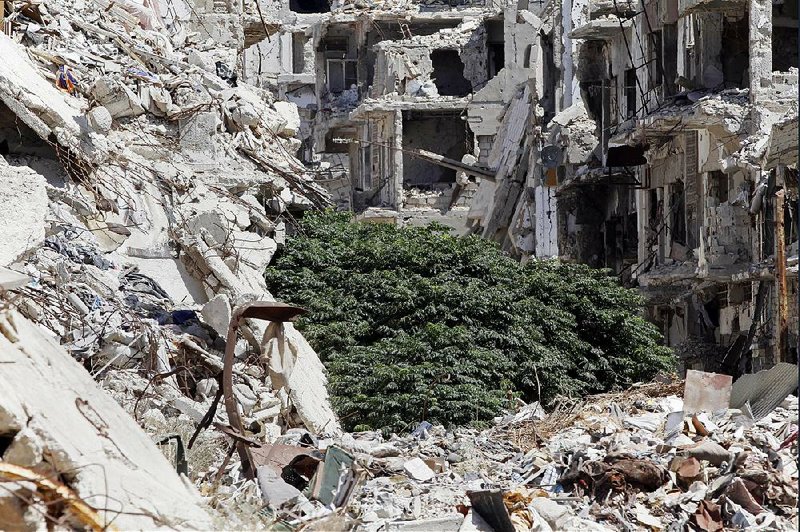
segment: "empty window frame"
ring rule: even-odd
[[[625,70],[625,75],[624,82],[625,80],[624,90],[626,101],[626,118],[631,118],[636,116],[637,92],[637,83],[636,68]]]
[[[357,59],[327,59],[327,79],[329,93],[338,94],[345,90],[350,89],[353,85],[357,85]]]
[[[648,67],[649,77],[651,85],[651,89],[655,89],[660,87],[662,83],[662,78],[663,68],[662,63],[663,35],[661,31],[654,31],[648,35]]]

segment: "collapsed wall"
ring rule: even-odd
[[[100,380],[149,433],[178,428],[186,439],[211,408],[213,422],[223,427],[231,423],[224,412],[213,413],[230,315],[240,303],[272,300],[262,275],[296,214],[330,205],[330,198],[296,157],[297,108],[235,78],[236,45],[225,53],[213,44],[237,42],[214,34],[232,15],[162,13],[150,5],[116,2],[99,11],[91,4],[53,1],[32,5],[14,5],[0,39],[0,150],[4,155],[0,171],[5,209],[1,231],[4,299],[39,328],[15,314],[4,329],[13,352],[41,345],[41,353],[19,366],[20,374],[3,369],[4,386],[15,415],[2,430],[9,439],[26,426],[19,405],[28,405],[46,456],[19,466],[38,468],[39,474],[60,479],[47,493],[61,486],[98,513],[96,518],[134,528],[174,527],[211,528],[210,518],[131,419],[85,381]],[[247,432],[267,440],[296,427],[318,434],[337,434],[340,428],[328,400],[324,370],[315,352],[289,323],[285,328],[285,345],[270,344],[265,322],[249,321],[234,349],[234,395]],[[193,466],[187,473],[200,485],[243,483],[238,462],[225,460],[227,445],[223,437],[205,460],[222,467],[218,480]],[[65,423],[82,413],[96,426],[69,433],[51,419],[62,417]],[[62,389],[64,396],[49,407],[38,402],[56,394],[48,388]],[[280,380],[270,377],[267,367],[284,367]],[[193,25],[203,25],[213,33],[203,36]],[[113,520],[121,508],[133,515]],[[115,476],[104,489],[102,475]],[[162,484],[149,488],[144,476]],[[120,457],[110,450],[121,445]],[[64,351],[84,368],[65,358]],[[96,494],[107,491],[107,502]]]

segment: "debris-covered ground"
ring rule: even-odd
[[[4,207],[0,215],[0,457],[0,528],[249,529],[271,526],[312,530],[493,530],[747,528],[797,529],[797,399],[788,395],[798,384],[779,371],[737,390],[713,407],[686,408],[683,383],[653,384],[579,403],[565,403],[548,415],[537,405],[523,405],[488,429],[447,430],[422,423],[411,435],[343,434],[328,400],[324,370],[315,352],[290,323],[294,310],[287,306],[253,307],[252,302],[273,302],[261,275],[299,213],[332,203],[311,172],[297,158],[298,108],[236,78],[237,50],[222,46],[175,10],[153,17],[154,1],[5,1],[0,66],[0,194]]]

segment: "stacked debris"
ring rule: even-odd
[[[376,431],[318,440],[305,433],[282,436],[263,453],[269,456],[257,475],[265,502],[277,518],[292,527],[306,525],[315,530],[454,530],[506,531],[684,529],[715,531],[725,528],[766,528],[786,531],[797,529],[797,399],[787,393],[796,383],[796,367],[785,364],[732,388],[729,376],[690,372],[682,400],[683,382],[655,383],[578,402],[567,402],[547,416],[536,402],[497,420],[495,427],[482,432],[470,429],[450,431],[422,422],[412,434],[385,439]],[[730,400],[742,403],[740,408],[728,408]]]
[[[224,513],[231,511],[228,527],[248,527],[240,518],[257,513],[248,506],[255,483],[241,476],[238,460],[226,459],[236,438],[253,437],[265,442],[296,426],[327,436],[340,431],[328,401],[322,366],[313,350],[290,324],[272,329],[265,322],[242,320],[242,337],[226,343],[229,323],[237,308],[252,301],[271,301],[262,274],[297,213],[329,205],[328,197],[296,158],[298,117],[295,105],[274,101],[270,93],[239,82],[232,73],[237,48],[222,47],[190,30],[188,22],[157,11],[158,2],[51,1],[43,2],[5,2],[5,34],[0,34],[0,196],[7,207],[0,216],[0,261],[3,298],[40,327],[109,391],[157,441],[167,440],[179,471],[189,475]],[[223,370],[223,350],[231,344],[232,388],[247,435],[231,428],[227,412],[215,409]],[[141,507],[170,511],[155,490],[141,489]],[[88,483],[97,488],[110,465],[98,458]],[[188,501],[182,517],[180,503],[165,524],[193,522]],[[72,461],[64,459],[42,474],[71,476]],[[101,423],[96,432],[110,450],[117,444]],[[0,438],[15,438],[19,423],[1,427]],[[209,429],[189,441],[205,416]],[[117,511],[139,511],[124,500]],[[104,408],[81,394],[101,416]],[[71,372],[64,383],[50,383],[56,387],[73,385]],[[225,506],[224,497],[235,497],[239,504]],[[119,482],[135,482],[121,472]]]

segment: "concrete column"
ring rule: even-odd
[[[750,57],[750,96],[752,102],[761,101],[767,96],[772,84],[772,0],[749,0],[749,9],[750,24],[749,33]]]
[[[394,116],[394,133],[393,138],[394,142],[393,146],[394,162],[392,179],[390,180],[392,184],[392,206],[399,211],[402,207],[404,199],[403,180],[403,116],[401,110],[396,110]]]

